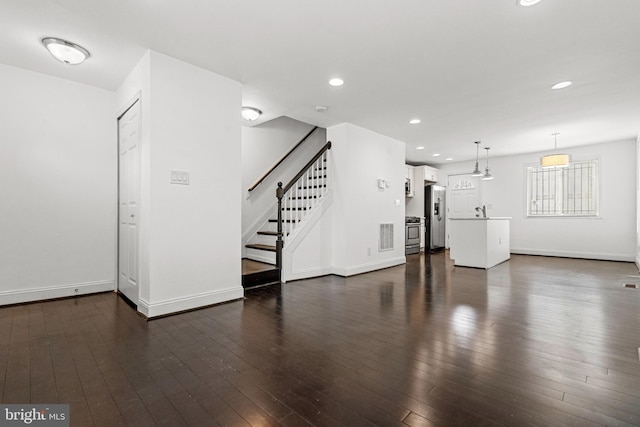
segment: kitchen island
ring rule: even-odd
[[[454,265],[488,269],[510,259],[510,242],[509,238],[510,228],[510,217],[478,217],[476,218],[450,218],[450,256],[454,261]]]

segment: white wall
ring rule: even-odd
[[[53,77],[0,64],[0,115],[2,122],[0,129],[0,200],[0,304],[6,304],[74,295],[87,293],[114,289],[115,268],[116,192],[116,124],[113,118],[115,99],[114,93]]]
[[[600,259],[634,261],[636,252],[636,189],[628,183],[636,181],[636,142],[631,140],[591,145],[563,150],[575,160],[599,159],[600,183],[600,218],[526,218],[525,194],[526,190],[525,166],[538,164],[541,153],[490,159],[491,172],[496,178],[492,181],[482,181],[484,203],[489,206],[488,216],[511,216],[511,252],[518,253]],[[473,170],[473,162],[442,165],[439,179],[445,186],[447,175]]]
[[[327,129],[327,139],[332,142],[331,186],[334,192],[332,237],[333,241],[333,270],[336,274],[347,276],[403,263],[405,259],[404,221],[405,217],[404,192],[404,143],[351,124],[345,123]],[[394,251],[378,252],[379,223],[393,223],[395,228]],[[389,180],[391,184],[389,188],[378,189],[378,178]]]
[[[139,310],[150,317],[198,307],[242,297],[241,276],[241,191],[240,130],[241,84],[205,70],[158,53],[151,51],[120,89],[118,98],[122,103],[136,92],[141,91],[143,126],[148,122],[147,129],[143,130],[142,173],[141,225],[143,229],[141,241],[141,266],[145,267],[145,256],[148,260],[148,280],[142,286]],[[191,185],[183,186],[169,184],[169,170],[189,171]]]
[[[636,264],[640,269],[640,135],[636,142],[636,219],[636,247],[635,260]]]
[[[275,211],[276,196],[276,184],[280,181],[285,184],[313,157],[326,142],[326,130],[321,128],[314,131],[306,141],[260,185],[250,193],[247,189],[309,132],[314,126],[284,116],[252,127],[242,126],[242,221],[243,241],[249,239],[262,224],[268,214]]]

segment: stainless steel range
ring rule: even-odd
[[[413,216],[406,216],[405,219],[406,228],[405,229],[405,241],[406,245],[405,254],[416,254],[420,252],[420,218]]]

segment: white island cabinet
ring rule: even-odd
[[[489,217],[487,218],[450,218],[450,255],[456,266],[474,267],[487,269],[510,259],[510,242],[509,238],[510,228],[510,217]]]

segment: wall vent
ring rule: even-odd
[[[379,252],[385,251],[389,251],[394,249],[394,223],[381,223],[379,230]]]

